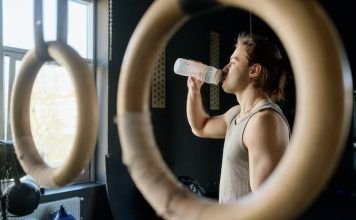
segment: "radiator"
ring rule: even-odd
[[[7,219],[12,220],[48,220],[49,218],[49,214],[56,211],[60,208],[60,205],[64,205],[63,206],[68,214],[72,215],[77,220],[81,220],[80,213],[80,203],[82,199],[83,198],[77,197],[73,197],[66,199],[53,201],[51,202],[43,203],[39,204],[38,208],[31,214],[25,216],[19,217],[10,217]]]

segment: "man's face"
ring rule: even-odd
[[[238,45],[232,55],[231,55],[229,64],[226,65],[223,70],[224,74],[224,77],[222,87],[225,92],[230,93],[235,93],[242,90],[250,83],[249,74],[250,69],[248,63],[246,50],[246,46],[244,45]]]

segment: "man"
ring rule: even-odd
[[[283,99],[283,90],[285,79],[285,74],[282,64],[282,59],[279,49],[268,41],[255,35],[240,34],[234,51],[230,58],[230,62],[223,69],[222,87],[224,91],[235,95],[239,105],[234,106],[225,113],[218,116],[210,116],[204,110],[200,90],[203,82],[191,77],[188,78],[187,115],[192,131],[196,136],[208,138],[225,138],[220,182],[219,199],[220,203],[232,202],[241,197],[256,190],[267,178],[275,168],[283,155],[289,140],[289,125],[281,110],[273,101]]]

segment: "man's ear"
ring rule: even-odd
[[[252,64],[254,65],[250,66],[250,70],[249,75],[250,79],[255,79],[259,78],[262,74],[262,66],[259,64]]]

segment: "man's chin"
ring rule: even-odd
[[[221,86],[222,90],[226,93],[229,94],[233,94],[235,93],[231,90],[223,83]]]
[[[224,83],[221,85],[222,90],[226,93],[230,93],[229,92]]]

